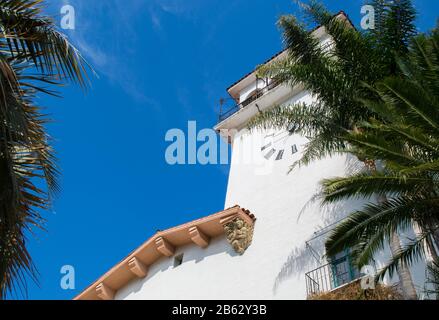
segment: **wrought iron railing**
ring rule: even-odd
[[[341,258],[319,267],[305,274],[307,294],[309,296],[317,295],[322,293],[331,291],[343,285],[351,282],[357,279],[361,276],[357,269],[352,266],[349,255]]]
[[[223,106],[221,106],[219,117],[219,122],[221,122],[228,118],[246,106],[255,101],[273,89],[277,87],[280,83],[279,81],[273,80],[267,85],[261,88],[257,88],[254,94],[253,94],[248,98],[240,103],[230,108],[226,108],[225,112],[224,110],[223,112]]]

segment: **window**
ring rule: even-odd
[[[329,258],[330,263],[330,267],[332,284],[333,288],[336,288],[343,285],[348,283],[358,278],[359,278],[360,274],[359,270],[353,265],[351,259],[350,250],[345,250]]]
[[[183,256],[185,255],[181,254],[177,256],[174,259],[174,268],[178,267],[179,266],[183,263]]]

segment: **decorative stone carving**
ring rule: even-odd
[[[225,230],[226,238],[233,248],[237,253],[242,255],[250,245],[252,241],[253,233],[253,226],[249,224],[249,223],[238,217],[228,222],[223,225]]]

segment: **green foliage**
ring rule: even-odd
[[[260,68],[259,73],[293,86],[299,85],[314,95],[316,102],[309,105],[300,104],[278,107],[261,113],[251,120],[248,128],[286,128],[297,123],[298,132],[310,138],[302,158],[292,165],[304,165],[333,153],[350,152],[366,163],[379,166],[379,170],[371,170],[346,177],[325,180],[323,196],[326,203],[348,198],[368,198],[378,195],[383,201],[377,204],[372,203],[360,211],[353,214],[335,229],[326,245],[329,255],[349,247],[354,248],[354,254],[360,266],[366,264],[377,250],[381,250],[395,232],[407,229],[415,220],[420,226],[424,233],[403,247],[383,271],[392,273],[399,265],[406,265],[423,255],[424,244],[431,241],[431,233],[436,231],[437,223],[438,185],[438,106],[438,30],[433,31],[431,35],[421,35],[412,40],[416,33],[414,22],[416,15],[412,2],[408,0],[376,0],[371,2],[375,9],[377,19],[375,30],[363,31],[355,29],[344,15],[332,15],[316,0],[302,6],[306,17],[316,25],[322,25],[333,40],[333,45],[322,48],[313,33],[292,16],[283,16],[279,21],[288,55],[286,59],[274,62]]]
[[[323,48],[315,35],[293,16],[287,15],[280,18],[278,23],[283,33],[284,46],[288,51],[288,57],[259,68],[259,76],[268,76],[290,85],[300,85],[315,96],[317,102],[307,106],[300,104],[289,106],[282,106],[261,113],[251,120],[248,128],[287,128],[292,121],[299,124],[299,132],[310,138],[304,152],[304,156],[293,165],[306,165],[312,161],[339,151],[346,143],[344,136],[347,130],[352,130],[358,123],[366,121],[375,115],[374,111],[366,107],[360,100],[370,98],[370,92],[362,83],[372,84],[394,73],[397,60],[393,54],[395,50],[394,44],[398,34],[399,44],[406,44],[415,29],[413,22],[413,8],[405,1],[389,4],[391,1],[378,1],[375,5],[379,15],[379,26],[386,25],[381,30],[386,30],[382,35],[381,32],[361,32],[355,29],[344,15],[340,14],[333,16],[323,5],[316,1],[312,1],[308,4],[301,4],[305,14],[305,19],[312,21],[314,25],[324,26],[334,43]],[[401,46],[397,49],[398,57],[403,57],[408,50]],[[403,28],[398,21],[408,23]],[[392,52],[392,59],[389,59],[389,52]],[[394,36],[383,36],[390,33]]]
[[[383,43],[386,45],[381,48],[383,57],[391,72],[394,73],[398,71],[395,61],[395,56],[403,56],[407,54],[409,44],[413,36],[416,35],[416,29],[413,23],[416,17],[416,13],[411,0],[373,0],[370,4],[374,6],[376,15],[376,21],[375,28],[373,31],[373,36],[377,39],[379,43]]]
[[[391,275],[400,264],[409,265],[425,255],[424,249],[426,245],[431,248],[438,245],[437,238],[439,227],[439,104],[438,96],[439,86],[439,39],[435,29],[431,35],[421,35],[414,39],[406,59],[400,61],[402,77],[389,77],[370,88],[377,100],[363,100],[364,105],[380,116],[363,123],[356,132],[351,132],[345,137],[349,144],[346,151],[363,158],[375,159],[383,169],[355,174],[347,177],[328,179],[323,182],[324,189],[323,196],[326,203],[348,198],[369,197],[374,194],[389,197],[386,201],[379,204],[370,204],[362,210],[353,214],[345,221],[336,227],[325,244],[329,254],[336,252],[341,248],[354,247],[358,264],[365,265],[390,237],[392,231],[404,230],[416,221],[423,232],[401,249],[381,272],[380,277],[388,271]]]
[[[49,120],[34,101],[38,93],[57,95],[46,86],[58,86],[69,80],[77,83],[84,88],[87,84],[86,64],[79,53],[55,27],[54,21],[41,15],[43,0],[2,0],[0,6],[0,189],[0,300],[8,293],[19,291],[25,293],[27,275],[37,280],[37,273],[26,245],[26,233],[32,233],[35,228],[43,228],[44,220],[40,212],[49,208],[51,203],[51,197],[60,190],[57,182],[58,172],[55,155],[50,143],[50,138],[46,132],[45,125]]]

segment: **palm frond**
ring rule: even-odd
[[[431,235],[428,233],[423,233],[402,247],[400,251],[395,254],[391,259],[384,267],[380,269],[376,277],[378,280],[382,280],[387,273],[391,278],[400,266],[408,266],[412,265],[416,262],[425,257],[425,247],[426,239]]]
[[[31,61],[37,69],[40,69],[41,73],[48,75],[53,75],[54,79],[58,78],[67,78],[77,82],[84,87],[87,85],[87,75],[86,68],[90,67],[83,58],[77,49],[68,41],[66,37],[56,30],[54,21],[47,17],[42,16],[42,6],[43,0],[5,0],[0,5],[0,24],[2,27],[2,37],[4,40],[1,45],[3,50],[8,50],[10,55],[17,60],[22,60]]]
[[[27,248],[25,235],[34,233],[34,229],[44,229],[45,221],[40,212],[50,208],[53,196],[59,191],[57,163],[50,137],[46,131],[45,126],[49,119],[41,113],[41,109],[35,102],[37,93],[56,95],[55,91],[45,87],[62,85],[66,80],[76,82],[84,88],[87,84],[87,64],[76,49],[71,45],[65,36],[58,32],[52,19],[42,15],[43,0],[5,0],[0,2],[0,299],[16,292],[26,293],[26,280],[29,276],[36,281],[38,274]]]
[[[432,182],[430,177],[425,177],[389,174],[382,172],[375,172],[372,174],[368,172],[362,172],[352,176],[327,179],[322,181],[323,190],[322,197],[324,203],[331,203],[349,199],[367,199],[376,195],[400,194],[409,192],[414,193],[424,190],[430,190],[432,187]]]
[[[371,203],[366,206],[360,211],[354,212],[338,225],[334,229],[330,234],[325,244],[326,250],[328,255],[333,255],[347,248],[353,248],[357,246],[359,239],[369,239],[380,230],[381,234],[390,238],[391,232],[405,230],[411,226],[415,213],[418,218],[422,218],[422,215],[429,216],[433,214],[430,209],[435,206],[439,206],[439,198],[429,199],[413,197],[400,197],[388,200],[377,204]]]

